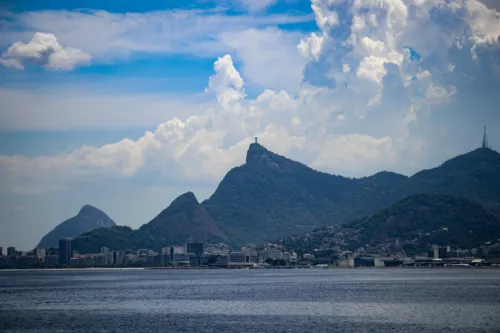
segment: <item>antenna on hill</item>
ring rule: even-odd
[[[253,138],[255,139],[255,144],[258,144],[258,137]]]
[[[489,146],[487,132],[486,126],[484,126],[484,132],[483,137],[482,148],[487,148],[487,149],[491,148]]]

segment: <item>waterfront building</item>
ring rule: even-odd
[[[433,258],[435,259],[439,259],[439,247],[436,245],[434,245],[433,248]]]
[[[306,254],[308,253],[304,254],[303,254],[302,258],[305,260],[310,260],[314,259],[314,255],[310,254]]]
[[[123,265],[124,263],[124,257],[125,255],[123,251],[113,251],[112,254],[113,258],[112,263],[115,265]]]
[[[373,258],[368,258],[357,257],[350,259],[350,267],[373,267],[375,266],[375,262]]]
[[[204,252],[204,244],[200,242],[191,242],[187,243],[187,252],[190,253],[194,253],[197,257],[202,256]]]
[[[348,259],[340,259],[338,262],[338,267],[345,268],[350,267],[350,260]]]
[[[261,256],[263,260],[270,259],[275,260],[273,259],[279,260],[283,259],[283,253],[281,250],[277,249],[268,249],[261,252]]]
[[[60,265],[69,266],[72,255],[72,239],[70,238],[64,238],[66,239],[61,239],[59,242],[59,263]]]
[[[250,260],[250,256],[247,256],[245,253],[241,252],[230,252],[229,255],[229,263],[247,263],[251,262]]]
[[[36,251],[36,257],[38,261],[42,263],[45,262],[46,250],[43,248],[37,248]]]
[[[404,263],[404,261],[399,259],[389,258],[374,258],[374,266],[378,268],[387,267],[395,267],[402,266]]]
[[[190,263],[190,257],[191,257],[189,253],[174,253],[174,259],[173,261],[177,263],[181,263],[188,264]]]
[[[8,247],[7,250],[7,256],[12,257],[16,255],[16,251],[15,247]]]
[[[132,263],[136,260],[136,256],[133,254],[129,253],[124,256],[123,263],[124,265],[128,265]]]
[[[184,247],[182,246],[173,246],[173,250],[174,254],[182,254],[186,253],[186,251]]]
[[[447,258],[447,255],[448,251],[447,247],[443,246],[441,246],[440,248],[439,246],[438,253],[438,258],[445,259],[443,258]]]
[[[194,256],[190,257],[190,266],[204,266],[208,264],[208,262],[207,258],[200,256]]]
[[[57,264],[59,259],[58,255],[47,255],[45,258],[45,264],[48,265],[52,266]]]
[[[81,263],[82,259],[78,258],[71,258],[70,261],[70,266],[73,267],[78,267],[82,266]]]
[[[183,247],[181,246],[167,246],[162,249],[161,254],[162,254],[164,263],[176,262],[177,261],[176,257],[182,259],[182,261],[186,261],[186,253]],[[189,262],[189,256],[187,256],[188,260]]]
[[[259,254],[256,249],[255,245],[252,244],[242,247],[242,251],[241,252],[245,254],[245,262],[250,263],[257,263],[260,261]]]
[[[283,260],[285,260],[287,262],[292,262],[290,263],[297,262],[297,254],[294,252],[283,252]]]
[[[0,247],[0,257],[4,256],[3,255],[3,249],[4,248]]]

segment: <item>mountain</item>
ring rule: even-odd
[[[303,234],[321,226],[339,224],[369,216],[407,197],[418,194],[447,195],[466,198],[472,202],[500,215],[500,154],[490,149],[482,148],[454,158],[435,168],[419,172],[411,177],[383,171],[369,177],[355,179],[329,174],[311,169],[305,165],[274,153],[256,142],[249,146],[244,164],[230,170],[222,180],[212,196],[200,204],[191,192],[182,195],[150,222],[132,233],[123,229],[101,230],[85,235],[90,242],[108,246],[129,243],[131,248],[140,247],[158,248],[168,244],[183,243],[189,238],[204,240],[223,240],[236,247],[248,243],[261,244],[291,235]],[[113,236],[120,240],[114,243]],[[134,236],[138,239],[127,239]]]
[[[220,229],[211,217],[199,203],[192,192],[187,192],[174,200],[169,207],[164,210],[150,222],[142,226],[139,230],[155,236],[155,241],[158,245],[173,244],[183,244],[188,240],[204,242],[205,241],[218,241],[227,240],[225,233]]]
[[[99,252],[100,248],[105,246],[111,249],[137,249],[146,248],[159,250],[161,248],[168,245],[176,245],[183,244],[187,241],[214,242],[227,241],[227,237],[210,216],[200,204],[192,192],[187,192],[177,198],[165,209],[161,213],[148,223],[141,226],[138,230],[134,230],[128,227],[122,227],[104,228],[93,230],[82,235],[73,241],[73,247],[82,253]]]
[[[244,165],[234,168],[227,173],[212,196],[202,204],[208,212],[227,233],[234,242],[239,244],[248,243],[260,243],[309,228],[313,225],[321,225],[327,223],[334,223],[341,217],[348,214],[342,207],[333,210],[332,203],[343,201],[344,193],[349,190],[352,182],[346,178],[316,171],[300,163],[271,152],[259,144],[254,143],[250,145]]]
[[[255,143],[250,145],[244,164],[229,171],[211,197],[201,204],[227,234],[234,244],[254,243],[258,244],[275,240],[284,236],[308,232],[316,227],[342,223],[370,215],[406,197],[420,193],[462,196],[478,203],[497,208],[500,202],[500,154],[490,149],[482,148],[447,161],[439,167],[420,172],[411,177],[384,171],[369,177],[352,179],[316,171],[300,163],[271,152],[259,144]]]
[[[110,228],[103,228],[95,229],[81,235],[73,240],[72,247],[75,250],[81,253],[96,253],[100,252],[101,248],[105,246],[113,250],[120,249],[135,249],[150,248],[150,244],[152,244],[152,239],[151,235],[134,230],[132,228],[124,226],[114,226]]]
[[[74,238],[82,234],[97,228],[107,228],[116,226],[115,222],[102,211],[90,205],[84,205],[77,215],[63,222],[57,226],[51,231],[43,237],[37,247],[38,248],[45,248],[58,247],[59,240],[63,238]]]
[[[488,241],[500,239],[500,222],[499,218],[481,206],[466,199],[443,195],[416,195],[404,199],[385,209],[378,212],[370,217],[347,223],[343,227],[355,230],[354,235],[360,244],[374,244],[386,242],[391,239],[412,240],[416,238],[425,250],[431,244],[455,246],[464,249],[468,249],[482,245]]]
[[[500,203],[500,154],[493,150],[486,148],[480,148],[466,154],[458,156],[447,161],[437,168],[422,171],[414,175],[411,179],[415,182],[421,182],[428,192],[436,194],[446,194],[468,198],[473,201],[493,207],[497,207]]]
[[[306,235],[286,238],[280,242],[287,247],[295,249],[300,252],[307,252],[319,249],[326,251],[337,246],[343,249],[354,251],[361,247],[367,248],[369,253],[375,253],[377,248],[387,249],[390,245],[398,244],[406,250],[411,250],[413,254],[427,251],[431,245],[449,245],[456,248],[469,249],[482,245],[488,241],[495,241],[500,238],[500,219],[480,205],[466,199],[443,195],[428,195],[422,194],[408,197],[383,210],[379,211],[371,216],[353,221],[340,226],[321,227]]]

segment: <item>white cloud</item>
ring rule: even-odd
[[[383,77],[387,74],[385,66],[386,63],[394,63],[401,66],[404,57],[396,52],[392,52],[386,57],[388,58],[371,55],[364,57],[360,63],[356,74],[359,78],[366,79],[373,81],[381,85]]]
[[[448,102],[451,98],[456,92],[456,88],[453,86],[451,86],[447,88],[440,87],[435,85],[431,82],[427,88],[425,95],[429,103],[434,104],[439,104]]]
[[[422,80],[420,79],[425,79],[431,76],[431,73],[427,70],[423,70],[425,71],[418,72],[416,77],[418,78],[416,79]]]
[[[0,64],[8,68],[12,68],[22,70],[24,69],[24,67],[18,60],[9,58],[0,58]]]
[[[233,32],[225,33],[220,35],[220,40],[228,45],[232,48],[237,60],[242,63],[242,73],[248,85],[256,86],[260,89],[270,88],[268,89],[280,90],[284,89],[294,94],[299,89],[303,76],[303,71],[306,61],[298,55],[295,51],[302,34],[291,32],[287,32],[274,28],[269,28],[260,30],[254,29],[250,29],[238,32]]]
[[[241,100],[245,97],[244,88],[243,90],[244,83],[238,71],[234,67],[231,55],[226,55],[219,58],[214,64],[214,68],[215,74],[210,77],[207,92],[212,92],[216,93],[217,100],[223,107],[229,106]]]
[[[300,15],[296,16],[283,14],[261,15],[228,15],[222,10],[195,10],[156,11],[143,13],[112,13],[98,10],[74,11],[53,11],[25,12],[18,15],[12,15],[13,19],[2,21],[2,34],[0,34],[0,45],[9,45],[19,40],[25,40],[29,38],[35,33],[41,31],[55,35],[61,44],[71,46],[92,54],[93,62],[109,62],[118,59],[125,59],[134,52],[157,54],[191,54],[200,57],[214,57],[230,51],[230,47],[219,39],[219,35],[223,33],[243,31],[252,28],[258,29],[307,21],[312,19],[310,15]],[[19,31],[18,26],[24,27],[24,31]]]
[[[330,9],[330,6],[334,4],[334,1],[311,0],[311,4],[312,3],[311,7],[315,14],[318,27],[322,30],[324,30],[330,27],[335,26],[339,23],[338,15],[336,11]]]
[[[500,36],[500,13],[493,9],[488,8],[483,4],[477,1],[470,1],[467,3],[468,7],[468,21],[472,34],[471,38],[473,42],[472,53],[474,59],[477,58],[476,48],[479,46],[498,44]]]
[[[51,69],[70,70],[74,69],[78,65],[83,64],[87,64],[91,58],[90,54],[86,53],[79,49],[67,46],[65,47],[59,43],[55,35],[46,33],[36,32],[33,36],[30,42],[26,43],[18,41],[11,45],[3,54],[0,63],[7,67],[19,69],[24,69],[25,64],[32,64]]]
[[[303,57],[310,60],[315,60],[317,61],[321,52],[321,48],[325,37],[316,35],[316,33],[313,33],[308,37],[301,39],[300,43],[297,47],[299,54]]]
[[[292,97],[284,91],[278,92],[266,90],[254,100],[243,100],[243,80],[233,64],[230,55],[218,59],[214,66],[215,74],[210,77],[208,90],[215,92],[220,106],[197,116],[191,116],[184,120],[174,118],[159,125],[154,132],[148,132],[137,140],[126,139],[100,147],[87,146],[65,154],[53,156],[26,157],[22,156],[0,157],[0,168],[11,181],[6,185],[12,192],[27,193],[31,187],[33,192],[47,184],[52,185],[46,190],[60,190],[68,182],[83,181],[89,177],[130,177],[148,170],[171,180],[181,179],[186,182],[217,181],[231,167],[242,162],[251,137],[257,136],[271,149],[283,154],[292,150],[317,152],[318,156],[310,161],[313,165],[335,167],[353,173],[359,172],[361,168],[360,159],[372,164],[377,155],[380,161],[393,160],[389,138],[378,139],[365,135],[349,135],[349,153],[358,148],[357,158],[346,159],[344,148],[337,156],[325,155],[322,148],[325,144],[335,148],[346,143],[344,136],[331,133],[327,128],[345,117],[337,113],[332,121],[331,109],[320,105],[332,97],[328,90],[304,87],[296,98]],[[364,150],[372,150],[363,160]]]
[[[304,73],[306,81],[295,90],[265,89],[255,98],[245,97],[245,83],[253,74],[240,75],[230,55],[221,56],[214,64],[214,73],[209,79],[207,91],[214,93],[218,102],[201,111],[186,115],[165,114],[164,121],[155,129],[136,140],[126,139],[100,147],[84,147],[64,154],[34,157],[12,156],[0,158],[0,176],[9,180],[6,187],[13,191],[50,185],[52,189],[62,189],[70,182],[109,177],[146,177],[147,173],[168,181],[197,182],[218,182],[228,169],[243,162],[246,149],[255,135],[267,147],[318,168],[350,176],[360,176],[384,169],[412,172],[434,150],[430,133],[436,128],[432,116],[440,110],[442,114],[474,84],[473,69],[485,64],[479,58],[475,64],[468,53],[472,48],[493,47],[497,44],[483,45],[482,40],[491,40],[495,30],[480,22],[485,17],[483,8],[479,6],[481,15],[472,15],[475,7],[464,2],[418,1],[383,0],[376,1],[351,0],[343,11],[335,9],[343,2],[328,0],[314,0],[316,19],[321,33],[297,40],[298,48],[291,50],[309,59]],[[264,64],[270,69],[280,51],[260,46],[254,53],[234,36],[258,36],[249,45],[265,45],[267,41],[276,42],[281,33],[275,30],[244,29],[240,35],[218,34],[225,45],[229,45],[242,61],[243,73]],[[252,77],[263,85],[271,80],[260,74]],[[336,33],[336,29],[346,24],[347,35]],[[329,82],[316,87],[313,83],[327,78]],[[349,12],[348,18],[339,18],[337,12]],[[455,49],[457,40],[464,47],[464,51]],[[448,21],[440,20],[440,16],[450,15]],[[266,60],[256,61],[261,52]],[[474,27],[469,34],[465,27]]]

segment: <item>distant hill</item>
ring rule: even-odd
[[[63,222],[57,226],[51,231],[43,237],[37,247],[38,248],[45,248],[58,247],[59,240],[63,238],[74,238],[82,234],[97,228],[107,228],[116,226],[115,222],[102,211],[90,205],[84,205],[77,215]]]
[[[150,222],[142,226],[139,230],[154,235],[155,242],[161,246],[161,244],[184,244],[187,240],[196,241],[220,241],[227,240],[225,233],[219,228],[212,218],[199,203],[192,192],[187,192],[174,200],[169,207],[164,210]]]
[[[466,199],[442,195],[414,195],[397,202],[393,205],[376,213],[371,216],[347,223],[341,226],[319,228],[308,234],[297,237],[284,238],[281,242],[288,247],[307,252],[317,248],[326,248],[338,245],[346,249],[355,250],[361,247],[374,247],[379,244],[396,243],[396,239],[403,244],[410,244],[415,252],[427,251],[431,245],[448,245],[464,249],[470,249],[482,245],[488,241],[494,241],[500,238],[500,219],[496,216],[481,206]]]
[[[101,228],[90,231],[81,235],[73,240],[72,248],[81,253],[96,253],[100,252],[101,248],[105,246],[111,249],[132,249],[149,248],[149,245],[153,243],[150,235],[142,233],[125,226],[114,226],[110,228]]]
[[[419,172],[412,177],[414,183],[420,182],[423,188],[431,193],[438,194],[445,194],[467,198],[475,202],[494,207],[500,206],[500,154],[493,150],[486,148],[480,148],[466,154],[458,156],[447,161],[440,166],[432,169]]]
[[[307,232],[318,226],[337,224],[370,215],[408,196],[420,193],[457,195],[470,199],[474,202],[497,207],[500,202],[500,154],[490,149],[480,149],[453,159],[434,169],[423,171],[411,177],[389,172],[381,172],[369,177],[352,179],[316,171],[300,163],[271,152],[262,146],[254,143],[250,145],[244,165],[234,168],[228,172],[212,196],[201,204],[219,225],[236,244],[253,243],[262,243],[274,240],[284,236]]]
[[[305,165],[274,153],[254,142],[248,149],[245,163],[230,170],[222,180],[216,190],[210,198],[199,204],[191,192],[180,197],[152,221],[139,229],[138,238],[149,239],[150,247],[182,242],[188,237],[203,239],[222,239],[237,247],[247,243],[261,244],[287,236],[303,234],[321,226],[339,224],[369,216],[407,197],[418,194],[448,195],[465,198],[500,215],[500,154],[490,149],[482,148],[449,160],[437,168],[422,171],[411,177],[383,171],[369,177],[355,179],[329,174],[311,169]],[[137,244],[134,239],[130,244]]]
[[[178,245],[183,244],[187,241],[215,242],[222,241],[227,241],[227,237],[223,231],[219,228],[198,201],[192,192],[188,192],[175,199],[170,205],[151,221],[136,230],[126,227],[101,228],[86,233],[74,240],[73,247],[82,253],[99,252],[100,248],[105,246],[111,249],[136,249],[147,248],[160,250],[159,249],[168,245]]]

